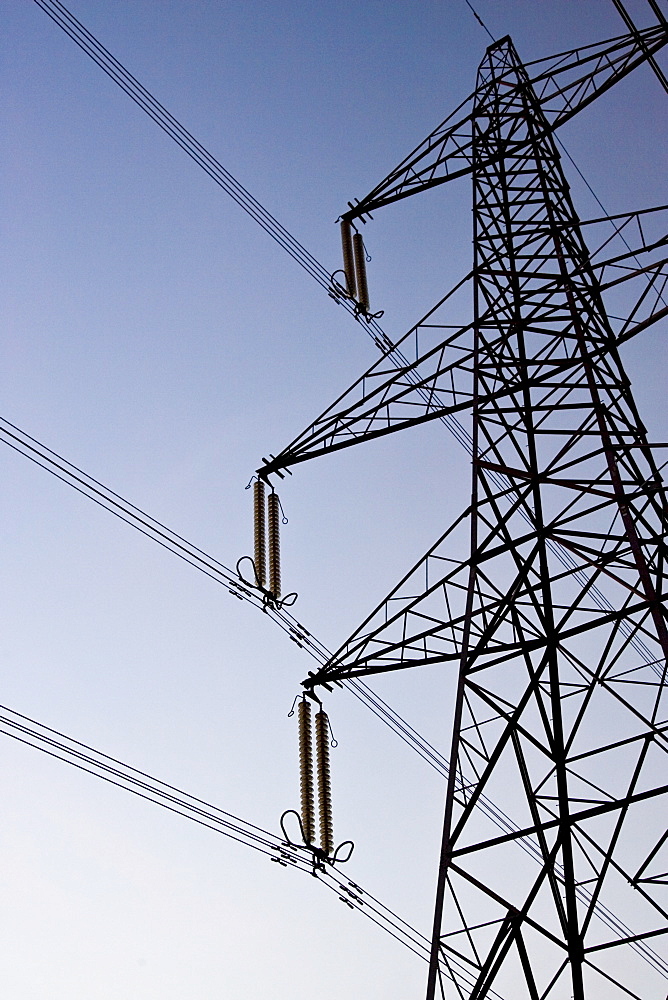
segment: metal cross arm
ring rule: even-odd
[[[277,456],[265,461],[256,473],[264,480],[296,464],[447,416],[470,411],[474,405],[485,406],[492,402],[514,404],[518,383],[548,394],[561,384],[568,370],[577,368],[582,360],[575,357],[514,359],[515,378],[506,366],[503,375],[491,364],[487,370],[481,369],[482,378],[476,394],[473,387],[475,356],[473,344],[474,324],[469,324],[440,339],[447,328],[444,324],[429,323],[435,311],[431,310],[397,345],[403,357],[423,339],[438,340],[411,363],[398,367],[389,352],[377,361]],[[489,342],[502,352],[506,340],[517,331],[512,322],[508,329],[501,329],[486,314],[475,324],[478,329],[485,329]],[[592,359],[606,353],[611,345],[603,339],[590,347]],[[629,339],[637,331],[628,329],[623,339]],[[533,325],[528,319],[524,329],[531,332]],[[645,326],[656,321],[657,314]]]
[[[548,133],[554,131],[662,48],[668,40],[668,28],[661,24],[588,46],[578,48],[525,64]],[[364,216],[383,206],[470,173],[474,163],[473,119],[479,115],[480,84],[475,93],[470,96],[364,198],[353,206],[342,217],[351,221]],[[523,116],[506,125],[505,144],[516,153],[527,143]],[[509,38],[502,38],[487,49],[491,61],[496,49],[504,50]],[[513,76],[507,83],[508,93],[524,84]],[[484,165],[478,154],[476,160],[476,169]],[[496,127],[490,119],[489,129]]]
[[[475,404],[499,402],[516,394],[516,386],[511,380],[503,381],[490,370],[487,391],[474,395],[472,385],[474,353],[470,344],[471,324],[405,368],[388,367],[386,358],[375,364],[331,407],[327,410],[284,450],[257,470],[259,477],[266,479],[293,465],[447,416],[469,411]],[[553,389],[558,386],[566,368],[577,366],[577,359],[549,359],[519,364],[530,369],[528,384],[534,388]],[[499,344],[506,338],[500,333]]]

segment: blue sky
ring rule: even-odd
[[[243,489],[262,455],[279,450],[376,358],[365,333],[117,89],[31,0],[8,0],[3,45],[3,404],[0,413],[230,566],[251,547],[251,496]],[[296,732],[287,712],[310,663],[268,620],[6,448],[3,452],[2,702],[271,830],[297,799]],[[242,996],[394,999],[422,995],[425,973],[422,963],[307,877],[281,869],[231,843],[5,739],[2,748],[0,977],[15,1000]],[[213,3],[209,0],[72,0],[71,10],[200,141],[328,268],[340,266],[336,219],[350,198],[363,196],[475,87],[475,71],[489,39],[462,2]],[[465,455],[440,427],[430,426],[300,468],[285,489],[284,580],[300,594],[295,614],[331,648],[343,640],[466,504],[468,470]],[[351,876],[426,933],[430,924],[443,796],[441,781],[343,693],[329,705],[339,746],[333,760],[336,832],[357,842]],[[368,234],[370,291],[392,338],[410,326],[471,266],[470,185],[466,180],[382,212]],[[561,138],[609,213],[665,202],[665,94],[645,67],[563,130]],[[477,8],[496,38],[509,32],[526,60],[624,32],[610,0],[478,0]],[[421,674],[377,681],[378,689],[441,748],[447,744],[448,680]],[[650,435],[666,441],[664,333],[658,327],[629,345],[624,355]],[[601,213],[574,170],[567,168],[582,217]],[[628,3],[640,24],[649,23],[647,4]]]

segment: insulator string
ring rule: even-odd
[[[305,698],[299,701],[298,712],[299,754],[301,809],[301,817],[303,830],[306,843],[310,845],[315,841],[315,819],[312,740],[311,705]]]
[[[352,225],[348,219],[341,220],[341,231],[343,264],[343,268],[346,280],[347,290],[348,294],[354,298],[356,294],[356,286],[354,260],[352,238]]]
[[[280,528],[281,514],[279,497],[275,492],[271,492],[268,497],[268,549],[269,571],[269,589],[274,598],[279,599],[281,595],[280,535]]]
[[[258,586],[264,587],[266,582],[266,518],[265,485],[259,478],[254,481],[253,488],[254,536],[254,554],[255,572]]]
[[[366,269],[365,254],[362,233],[354,233],[352,240],[358,301],[364,312],[368,313],[370,308]]]
[[[315,716],[316,764],[318,780],[318,790],[320,829],[320,847],[328,857],[334,848],[333,838],[332,806],[330,776],[329,749],[329,735],[330,729],[328,715],[321,709]]]

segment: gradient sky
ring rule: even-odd
[[[281,449],[376,357],[364,332],[119,91],[31,0],[7,0],[3,38],[3,353],[1,414],[230,566],[251,549],[251,501],[244,489],[261,456]],[[0,981],[11,1000],[221,997],[395,1000],[423,996],[426,966],[312,880],[7,739],[1,745]],[[8,449],[2,448],[2,703],[275,832],[282,810],[298,805],[296,730],[287,712],[311,663],[270,621]],[[217,158],[332,271],[340,265],[336,219],[348,200],[365,194],[470,92],[488,39],[463,0],[284,2],[189,0],[72,0],[70,9]],[[440,426],[430,426],[298,468],[284,490],[284,582],[300,594],[294,613],[331,649],[344,639],[467,503],[469,472],[465,454]],[[339,744],[332,761],[335,835],[357,841],[350,876],[427,934],[430,927],[444,789],[426,765],[343,692],[327,703]],[[471,267],[470,181],[464,180],[381,212],[367,234],[371,306],[384,309],[383,327],[395,339]],[[610,214],[664,202],[666,96],[645,66],[562,131],[563,142]],[[611,0],[478,0],[476,6],[495,38],[510,33],[525,60],[624,33]],[[447,746],[449,679],[411,671],[374,684],[434,744]],[[651,437],[666,441],[664,331],[657,327],[628,345],[624,355]],[[567,163],[581,217],[601,214],[591,195]],[[627,4],[641,26],[651,22],[645,2]]]

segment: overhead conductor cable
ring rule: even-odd
[[[279,599],[281,595],[280,539],[280,520],[281,514],[279,497],[273,490],[268,497],[268,550],[269,572],[269,589],[275,599]]]
[[[325,855],[329,856],[333,849],[333,833],[329,754],[329,735],[330,731],[328,715],[321,709],[315,716],[316,764],[318,780],[320,830],[320,846]]]
[[[305,698],[299,701],[298,711],[299,752],[301,804],[301,818],[304,838],[307,845],[311,845],[314,841],[315,831],[314,792],[312,742],[311,705]]]
[[[253,486],[254,508],[254,556],[255,572],[258,586],[264,587],[266,580],[266,524],[265,501],[265,485],[262,480],[256,479]]]

